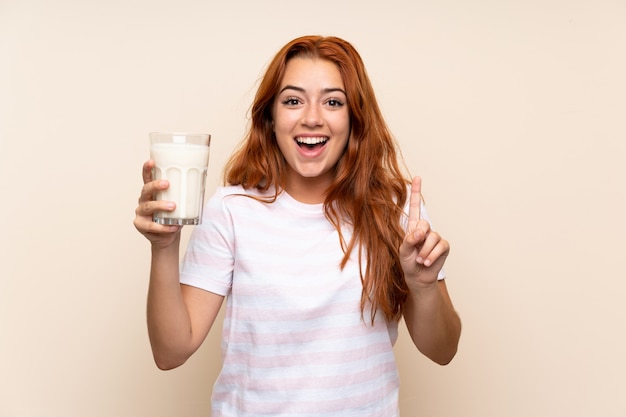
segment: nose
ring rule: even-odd
[[[321,110],[319,105],[315,104],[309,104],[305,107],[302,121],[303,125],[310,127],[321,126],[323,122]]]

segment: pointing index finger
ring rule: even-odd
[[[418,176],[414,177],[412,182],[409,206],[408,221],[409,231],[413,231],[417,226],[418,223],[421,218],[421,178]]]

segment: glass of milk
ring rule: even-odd
[[[173,225],[196,225],[201,222],[202,210],[204,202],[204,194],[209,155],[209,149],[211,136],[207,134],[189,133],[154,132],[150,134],[150,157],[156,163],[153,172],[153,179],[158,180],[164,179],[169,181],[169,188],[156,194],[156,200],[164,200],[176,202],[176,210],[169,212],[156,212],[153,217],[154,221],[160,224]]]

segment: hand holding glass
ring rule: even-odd
[[[206,134],[176,133],[154,132],[150,134],[150,155],[155,164],[153,175],[154,180],[169,180],[169,188],[157,193],[156,200],[165,200],[175,202],[176,206],[175,210],[170,212],[156,212],[153,217],[154,221],[160,224],[171,225],[196,225],[201,222],[202,210],[204,202],[204,194],[209,155],[209,149],[211,136]]]

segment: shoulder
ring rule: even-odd
[[[217,186],[214,196],[220,197],[235,196],[251,197],[255,198],[259,198],[263,199],[271,197],[274,195],[274,191],[271,187],[268,191],[262,191],[255,188],[245,188],[241,185],[228,185],[224,186]]]
[[[258,191],[247,189],[240,185],[229,185],[227,186],[218,186],[207,200],[202,215],[202,227],[199,229],[208,230],[215,229],[224,231],[232,229],[236,223],[241,223],[243,219],[251,218],[257,215],[260,203],[256,198],[263,194]]]
[[[229,211],[235,208],[241,209],[251,207],[256,207],[274,196],[273,190],[263,191],[256,189],[247,189],[240,185],[229,185],[227,186],[220,186],[216,188],[213,194],[207,201],[207,206],[208,210],[215,209],[225,210]]]
[[[245,188],[241,185],[228,185],[226,186],[221,186],[217,187],[212,198],[227,200],[231,197],[241,197],[252,200],[266,201],[274,198],[274,191],[271,187],[268,191],[264,191],[254,188]]]

